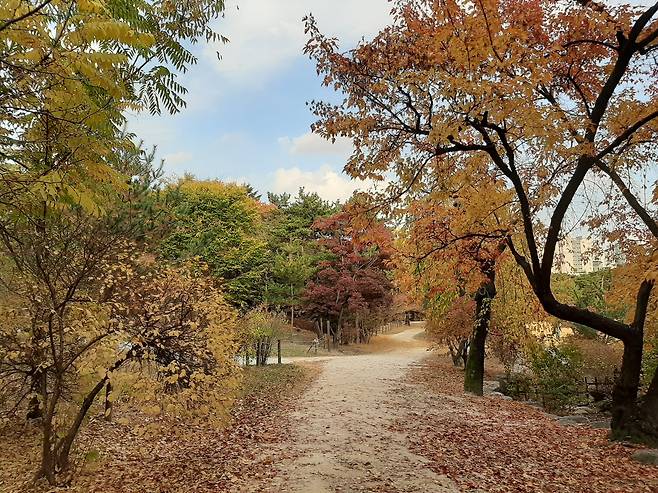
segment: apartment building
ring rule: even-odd
[[[602,249],[593,243],[591,238],[580,236],[568,236],[559,242],[558,241],[554,266],[554,272],[558,272],[568,274],[581,274],[595,272],[602,269],[614,267],[623,263],[623,255],[617,245],[610,248]]]

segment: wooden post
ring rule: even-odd
[[[294,306],[295,305],[291,304],[291,325],[294,329]],[[291,297],[291,301],[295,302],[294,301],[294,290],[293,285],[290,285]]]
[[[280,366],[282,363],[281,341],[279,338],[277,341],[277,361]]]

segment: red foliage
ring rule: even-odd
[[[308,312],[313,316],[332,320],[340,325],[350,319],[374,315],[392,304],[392,283],[389,277],[391,250],[391,234],[381,223],[375,222],[360,224],[361,219],[347,209],[328,218],[318,219],[314,225],[320,236],[319,241],[331,257],[320,263],[320,269],[314,279],[308,283],[303,294]]]

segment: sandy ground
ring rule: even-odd
[[[323,358],[323,370],[319,378],[305,394],[292,417],[294,433],[283,446],[286,458],[278,465],[279,473],[272,483],[258,491],[309,493],[342,492],[455,492],[459,491],[450,480],[434,473],[427,466],[427,460],[409,451],[406,435],[390,429],[394,422],[410,411],[408,402],[416,400],[420,388],[407,385],[403,382],[406,370],[428,355],[424,342],[415,337],[424,330],[422,326],[416,325],[401,333],[379,336],[372,346],[376,353],[363,355]]]

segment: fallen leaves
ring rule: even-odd
[[[82,433],[77,453],[79,469],[69,492],[141,493],[146,491],[150,493],[250,491],[257,491],[258,484],[269,481],[276,473],[274,465],[277,461],[278,448],[273,445],[280,443],[289,432],[286,413],[316,373],[313,369],[288,365],[260,368],[248,368],[245,372],[245,392],[233,408],[231,424],[222,430],[211,425],[192,424],[184,421],[116,410],[123,414],[121,422],[107,423],[100,417],[94,418]],[[37,465],[22,462],[18,456],[12,468],[0,468],[0,490],[4,492],[23,491],[21,485]],[[15,443],[11,453],[17,455],[21,447],[36,448],[38,441],[37,433],[33,433],[30,439],[21,436],[7,437],[3,446],[3,453],[9,450],[8,443]]]
[[[464,489],[477,489],[489,492],[621,492],[658,492],[658,468],[642,465],[632,461],[630,457],[634,449],[608,440],[607,432],[579,426],[563,426],[542,411],[521,403],[490,397],[480,398],[463,394],[461,387],[463,372],[453,367],[446,357],[432,359],[412,370],[410,378],[435,392],[423,403],[416,403],[410,419],[398,420],[393,428],[408,434],[412,450],[430,460],[430,467],[437,473],[447,475]],[[421,413],[417,412],[419,406],[427,410]]]

